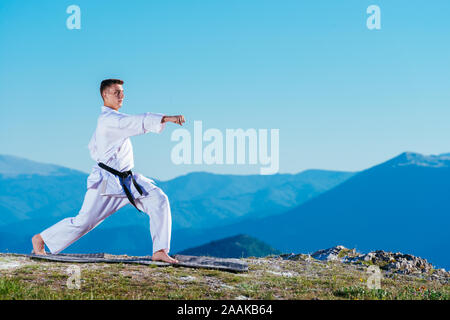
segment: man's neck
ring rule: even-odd
[[[118,108],[116,108],[112,106],[105,104],[104,105],[104,106],[112,109],[116,111],[118,111]]]

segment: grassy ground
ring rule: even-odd
[[[337,262],[305,261],[307,260],[292,261],[269,258],[250,258],[244,259],[249,265],[249,273],[233,273],[213,270],[178,267],[164,267],[123,264],[73,264],[38,261],[23,257],[0,255],[0,299],[409,299],[439,299],[450,300],[450,285],[417,277],[386,273],[382,270],[381,289],[368,289],[366,282],[369,276],[366,265],[350,265]],[[81,271],[80,289],[68,289],[67,282],[69,276],[67,268],[74,265],[79,266]]]

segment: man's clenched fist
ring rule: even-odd
[[[162,120],[161,118],[161,123],[167,122],[171,122],[176,123],[180,125],[182,125],[185,121],[184,116],[182,115],[177,115],[175,116],[163,116]]]

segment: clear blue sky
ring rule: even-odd
[[[433,154],[450,152],[450,1],[363,0],[293,1],[240,0],[214,1],[35,1],[1,0],[0,5],[0,123],[1,153],[15,155],[38,161],[54,163],[88,172],[94,163],[89,156],[87,145],[94,130],[102,102],[97,88],[103,78],[117,77],[125,80],[125,103],[120,111],[133,114],[149,111],[185,115],[185,128],[193,132],[193,120],[202,120],[204,129],[280,128],[280,173],[295,173],[310,168],[355,171],[365,169],[405,151]],[[260,165],[239,166],[175,165],[170,162],[170,152],[175,143],[170,140],[171,132],[178,127],[170,123],[162,135],[149,134],[132,138],[135,155],[136,170],[152,177],[164,180],[193,171],[244,174],[258,173]],[[81,30],[68,30],[66,7],[76,3],[81,9]],[[368,30],[366,8],[373,3],[381,8],[381,30]]]

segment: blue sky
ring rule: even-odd
[[[193,132],[193,120],[202,120],[204,129],[280,129],[280,173],[296,173],[309,168],[356,171],[362,170],[406,151],[434,154],[450,152],[450,18],[450,1],[299,1],[92,1],[32,1],[2,0],[0,4],[0,127],[1,153],[15,155],[38,161],[54,163],[88,172],[94,163],[89,156],[87,145],[94,130],[102,102],[98,90],[100,80],[116,76],[125,80],[125,102],[120,112],[135,114],[150,111],[171,115],[184,114],[186,121],[185,128]],[[176,142],[170,140],[171,132],[179,126],[170,123],[163,133],[133,137],[136,170],[149,176],[164,180],[193,171],[241,174],[259,174],[260,165],[176,165],[170,161],[170,153]],[[81,7],[81,30],[68,30],[66,8],[73,3]],[[381,8],[381,30],[370,30],[366,27],[367,7],[374,4]]]

